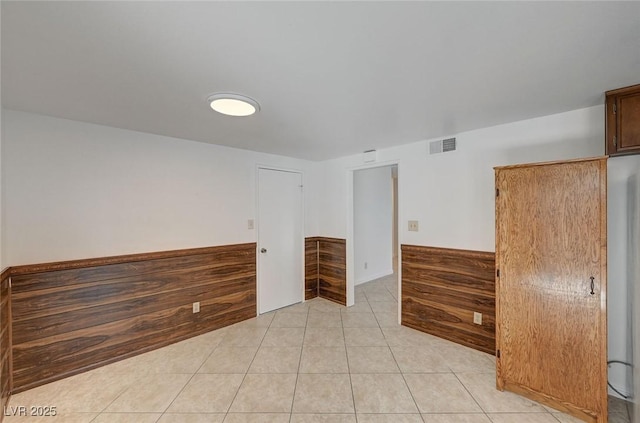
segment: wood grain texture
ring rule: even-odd
[[[611,156],[634,154],[640,154],[640,84],[628,87],[609,91],[605,94],[606,114],[605,118],[606,128],[606,153]]]
[[[501,275],[496,279],[497,325],[497,347],[501,353],[497,363],[497,386],[529,397],[574,415],[586,421],[603,422],[607,421],[606,285],[606,158],[496,168],[496,187],[499,191],[496,201],[496,262]],[[592,295],[591,276],[594,282]]]
[[[10,272],[7,268],[0,276],[0,407],[4,410],[8,403],[11,394],[12,384],[11,334],[11,297]],[[4,413],[0,417],[0,422],[2,421]]]
[[[327,299],[346,306],[346,240],[337,238],[317,237],[318,245],[318,283],[319,287],[318,292],[320,297]]]
[[[491,354],[495,354],[495,253],[409,245],[402,245],[402,324],[427,333]],[[482,325],[473,324],[473,312],[483,313]]]
[[[305,300],[309,300],[318,296],[318,279],[319,275],[318,256],[318,242],[317,237],[309,237],[305,239]]]
[[[305,298],[310,299],[318,296],[338,303],[342,305],[346,305],[346,239],[323,237],[307,237],[305,240]],[[314,288],[316,291],[315,295],[313,292]]]
[[[14,391],[18,392],[80,372],[160,347],[256,316],[256,243],[244,244],[47,264],[12,268],[13,368]],[[192,314],[192,302],[200,301],[200,313]]]

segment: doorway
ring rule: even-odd
[[[394,181],[397,181],[397,166],[385,166],[354,171],[353,194],[354,259],[355,286],[392,274],[397,265],[394,261],[397,257],[397,248],[394,244],[394,240],[397,239],[397,227],[394,227],[395,210],[394,203]]]
[[[262,314],[303,301],[304,291],[304,268],[303,264],[304,254],[302,173],[294,171],[258,168],[258,284],[258,313]]]

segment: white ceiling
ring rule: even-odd
[[[2,107],[163,135],[314,160],[321,160],[460,132],[600,104],[605,90],[640,83],[640,2],[121,2],[2,2]],[[211,111],[205,101],[213,91],[239,92],[257,99],[263,110],[250,118],[228,118]]]

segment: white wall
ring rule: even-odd
[[[20,112],[4,110],[3,130],[4,196],[5,213],[3,217],[5,254],[4,265],[12,265],[217,245],[257,241],[255,231],[247,229],[247,219],[256,219],[256,168],[258,164],[303,170],[306,183],[311,186],[316,163],[224,147]],[[310,199],[307,216],[309,234],[317,235],[315,209]],[[306,197],[312,199],[315,195],[306,191]]]
[[[428,140],[378,151],[379,164],[398,162],[400,222],[401,243],[493,251],[495,246],[494,221],[494,166],[519,163],[597,156],[604,154],[604,110],[599,106],[550,116],[456,134],[458,151],[432,155],[428,155]],[[334,206],[325,212],[319,221],[320,231],[344,238],[347,233],[347,215],[344,211],[349,200],[347,172],[364,166],[361,154],[324,162],[325,202]],[[420,232],[407,232],[407,220],[419,220]]]
[[[632,268],[632,259],[630,248],[630,202],[629,181],[631,176],[640,172],[640,156],[611,157],[608,162],[608,285],[609,353],[609,360],[632,362],[631,310],[631,299],[629,295],[634,279]],[[632,376],[627,367],[619,364],[612,364],[609,370],[610,381],[617,390],[628,396],[632,393]],[[640,303],[635,305],[640,308]]]
[[[640,171],[629,179],[629,196],[630,200],[629,209],[630,212],[629,221],[630,226],[629,237],[630,276],[629,281],[631,285],[633,308],[631,328],[633,328],[633,334],[632,338],[633,342],[633,381],[634,391],[632,415],[632,422],[636,422],[640,421]]]
[[[393,207],[391,166],[381,167],[361,170],[354,172],[353,190],[354,216],[354,255],[355,285],[367,282],[393,273],[392,260],[392,229]]]

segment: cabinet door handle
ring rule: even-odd
[[[592,275],[590,278],[591,283],[590,281],[591,290],[590,294],[593,295],[595,294],[594,289],[594,279],[595,279]]]

